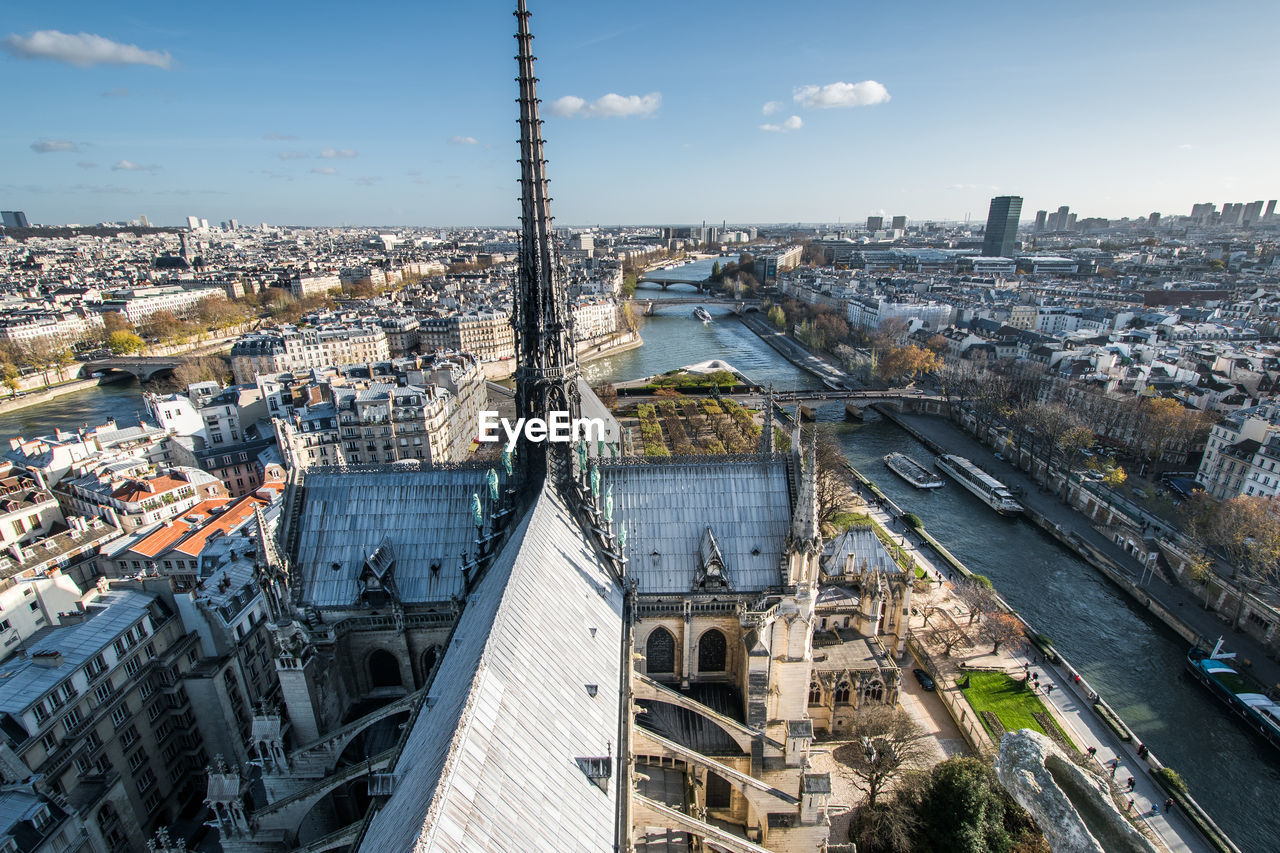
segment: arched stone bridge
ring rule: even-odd
[[[652,278],[642,275],[637,278],[637,288],[642,283],[657,284],[664,292],[671,284],[683,284],[693,286],[701,293],[706,288],[711,285],[710,281],[706,279],[695,280],[690,278],[673,279],[663,278]]]
[[[148,381],[158,374],[171,372],[187,360],[179,355],[170,357],[123,357],[103,359],[84,363],[79,374],[81,378],[90,378],[94,373],[125,372],[133,374],[141,381]]]
[[[667,299],[645,300],[633,300],[644,305],[643,316],[652,316],[658,308],[669,306],[710,306],[729,307],[732,313],[740,316],[748,312],[759,311],[760,307],[760,300],[723,298],[701,296],[703,297],[682,297]]]

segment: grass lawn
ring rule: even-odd
[[[1023,688],[1020,680],[998,672],[970,672],[969,676],[969,687],[961,691],[982,720],[983,711],[993,712],[1007,732],[1027,728],[1055,738],[1055,733],[1047,732],[1034,715],[1048,713],[1039,696],[1031,690]],[[1049,723],[1057,730],[1056,735],[1067,742],[1072,743],[1051,718]]]

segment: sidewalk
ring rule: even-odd
[[[1096,748],[1094,771],[1103,778],[1110,776],[1109,760],[1119,762],[1114,777],[1122,787],[1130,776],[1135,779],[1133,811],[1159,841],[1159,846],[1173,853],[1213,853],[1213,849],[1177,808],[1172,816],[1165,814],[1164,804],[1169,795],[1152,780],[1145,762],[1138,758],[1134,749],[1121,742],[1093,710],[1086,697],[1089,685],[1064,677],[1057,668],[1032,657],[1034,650],[1004,647],[994,655],[981,641],[971,650],[954,649],[950,660],[976,666],[1001,668],[1013,676],[1020,676],[1027,670],[1040,673],[1042,687],[1052,684],[1054,689],[1048,693],[1039,692],[1040,698],[1079,749]],[[867,504],[866,511],[896,537],[913,560],[941,584],[942,594],[950,594],[949,573],[943,562],[930,558],[931,549],[911,530],[874,504],[874,496],[855,482],[850,486]],[[913,629],[925,629],[923,616],[911,616],[910,623]],[[1152,814],[1153,805],[1159,806],[1159,813]],[[957,608],[964,605],[954,599]]]
[[[945,419],[927,416],[898,415],[902,421],[937,444],[970,459],[1008,485],[1023,487],[1022,502],[1069,534],[1073,533],[1108,559],[1136,583],[1143,577],[1142,567],[1125,551],[1093,527],[1092,521],[1061,501],[1057,495],[1041,491],[1042,487],[1023,472],[995,458],[993,453],[969,434]],[[1235,630],[1217,614],[1205,610],[1201,601],[1190,591],[1171,584],[1157,573],[1142,585],[1144,591],[1197,633],[1211,646],[1219,636],[1224,637],[1228,649],[1251,662],[1253,675],[1267,685],[1280,684],[1280,664],[1271,659],[1266,649],[1251,637]]]

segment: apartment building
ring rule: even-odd
[[[187,632],[176,613],[158,597],[127,589],[109,590],[104,580],[99,595],[81,612],[64,614],[59,624],[0,665],[0,764],[10,778],[38,777],[33,789],[69,804],[89,834],[94,849],[123,853],[141,849],[156,826],[167,824],[200,799],[202,769],[208,760],[181,677],[200,659],[195,634]]]
[[[477,355],[483,363],[514,358],[514,334],[509,313],[504,310],[475,310],[447,317],[429,318],[421,320],[419,332],[420,348],[424,353],[440,350],[468,352]]]
[[[1224,500],[1242,495],[1276,497],[1280,492],[1280,405],[1269,404],[1236,411],[1212,428],[1196,478],[1211,496]]]
[[[331,326],[299,329],[291,326],[251,334],[241,338],[232,346],[231,357],[233,373],[237,384],[251,384],[258,373],[276,373],[332,365],[377,362],[391,358],[386,332],[377,325],[360,326]]]

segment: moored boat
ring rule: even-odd
[[[1269,741],[1273,746],[1280,747],[1280,705],[1264,692],[1262,687],[1248,677],[1243,675],[1227,663],[1235,655],[1221,653],[1223,642],[1220,638],[1211,653],[1199,648],[1192,648],[1187,655],[1187,667],[1191,674],[1237,714],[1249,728]]]
[[[993,509],[1003,515],[1016,515],[1022,513],[1023,509],[1007,486],[984,471],[968,459],[954,454],[946,454],[936,458],[935,463],[938,469],[950,476]]]
[[[883,460],[888,468],[918,489],[934,489],[942,487],[944,483],[942,479],[903,453],[895,452],[886,455]]]

